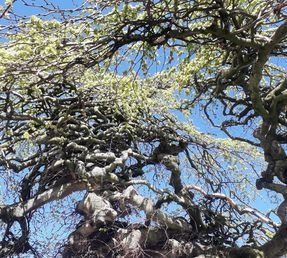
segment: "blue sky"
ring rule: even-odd
[[[201,131],[205,133],[209,133],[221,138],[226,138],[226,135],[216,128],[212,128],[209,123],[205,118],[201,116],[202,113],[199,108],[196,108],[193,114],[190,118],[193,124]],[[277,204],[273,204],[276,202],[271,201],[275,198],[270,198],[268,191],[257,191],[258,195],[252,204],[258,209],[262,211],[267,211],[277,206]],[[17,12],[27,16],[37,13],[38,12],[33,10],[33,12],[30,8],[26,8],[21,1],[22,0],[17,0],[14,6],[14,10]],[[83,2],[79,0],[77,1],[71,1],[65,0],[67,1],[56,0],[58,1],[50,1],[57,5],[61,8],[73,8],[74,4],[79,4]],[[284,59],[276,59],[272,60],[275,64],[280,65],[286,67],[286,63]],[[239,128],[233,129],[233,131],[235,134],[243,136],[247,134],[245,131]],[[47,224],[46,228],[47,232],[44,232],[43,239],[46,237],[45,233],[48,235],[53,229],[54,224],[49,225]],[[27,2],[34,2],[38,4],[46,4],[41,0]],[[153,67],[152,72],[157,72],[158,67]],[[53,208],[53,203],[52,206],[45,209],[49,212],[51,212],[51,208]],[[164,56],[160,54],[159,58],[161,62]],[[4,5],[4,0],[0,0],[0,5]],[[178,61],[175,59],[172,63],[176,65]],[[175,209],[176,207],[172,205],[171,209]],[[185,118],[181,117],[180,120],[183,120]],[[3,184],[4,182],[0,180],[0,183]],[[124,70],[125,68],[123,65],[122,69]],[[150,175],[147,175],[148,180]],[[66,232],[67,235],[70,232]],[[181,114],[176,114],[180,116]],[[1,19],[0,22],[1,25]]]

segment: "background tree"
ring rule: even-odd
[[[64,257],[193,257],[200,255],[212,255],[216,257],[279,257],[287,253],[287,200],[286,113],[287,79],[282,57],[286,57],[286,41],[287,29],[285,1],[271,1],[211,0],[204,1],[164,0],[115,1],[103,0],[68,3],[18,0],[6,2],[2,10],[0,61],[0,158],[2,203],[0,207],[1,230],[0,257],[16,256],[24,253],[37,257],[49,257],[58,254]],[[256,196],[255,182],[258,190],[268,189],[278,196],[278,205],[276,213],[263,214],[250,205]],[[70,232],[56,240],[49,236],[49,229],[68,221]],[[211,123],[202,133],[192,122],[202,116]],[[220,137],[219,128],[228,137]],[[54,241],[55,245],[49,250],[49,243]]]

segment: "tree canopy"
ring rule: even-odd
[[[287,55],[287,40],[286,1],[246,0],[94,0],[82,1],[14,0],[3,3],[0,15],[0,185],[0,257],[54,257],[179,257],[234,257],[267,258],[280,257],[287,253],[287,150],[287,83],[285,59]],[[263,209],[260,203],[260,193],[269,203],[275,198],[275,210]],[[57,228],[60,235],[53,237]]]

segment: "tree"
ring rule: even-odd
[[[287,198],[287,160],[285,146],[287,139],[286,101],[287,91],[286,71],[282,58],[287,56],[286,47],[287,26],[285,1],[242,0],[159,0],[128,0],[124,1],[92,0],[58,7],[53,1],[7,1],[2,10],[0,61],[0,158],[2,203],[0,207],[1,230],[0,257],[8,257],[26,254],[43,257],[58,253],[65,257],[194,257],[201,255],[216,257],[279,257],[287,253]],[[69,236],[49,254],[47,239],[42,249],[40,243],[43,239],[39,232],[50,230],[42,225],[44,217],[56,220],[61,226],[67,218],[71,223]],[[258,190],[272,192],[278,199],[278,206],[274,216],[262,213],[252,206],[251,192],[256,192],[255,185]],[[198,128],[191,122],[203,116],[209,123],[209,127]],[[220,138],[219,129],[227,136]],[[17,11],[20,7],[27,11]]]

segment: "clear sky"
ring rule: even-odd
[[[221,138],[226,138],[225,134],[216,128],[212,128],[208,121],[203,117],[201,116],[202,112],[198,106],[190,118],[194,125],[201,131],[205,133],[209,133]],[[252,204],[258,209],[262,211],[267,211],[277,206],[278,205],[274,205],[275,198],[270,198],[266,190],[262,191],[256,191],[255,188],[254,186],[254,190],[257,194],[257,196]],[[17,0],[13,8],[15,12],[20,13],[26,16],[29,16],[37,13],[39,9],[35,8],[35,9],[25,7],[25,6],[21,0]],[[73,8],[77,5],[81,4],[83,1],[78,0],[73,1],[65,0],[57,0],[51,1],[55,6],[59,6],[61,9],[66,8],[68,9]],[[48,237],[54,228],[56,220],[51,224],[46,224],[46,230],[43,234],[43,238]],[[236,135],[246,135],[245,131],[239,128],[233,130]],[[39,0],[35,1],[26,1],[32,4],[39,5],[45,5],[45,1]],[[286,66],[285,60],[279,59],[271,60],[279,65]],[[159,52],[160,53],[159,58],[160,62],[164,60],[163,53]],[[52,212],[54,203],[51,207],[46,208],[46,211]],[[183,122],[184,118],[181,114],[177,113],[177,114]],[[153,72],[160,70],[158,67],[153,67]],[[0,0],[0,5],[4,5],[4,0]],[[65,231],[64,229],[63,231],[57,231],[62,233],[62,237]],[[0,21],[0,25],[4,23],[5,25],[5,21]],[[0,180],[0,184],[4,184],[4,182]],[[71,197],[67,202],[71,201]],[[70,232],[66,231],[66,235]],[[176,66],[176,59],[174,63]],[[77,199],[78,195],[74,197]],[[64,212],[65,208],[61,210]],[[121,68],[124,70],[125,67]],[[149,178],[149,175],[146,177]],[[252,183],[255,185],[255,182]],[[62,202],[64,205],[66,204]]]

